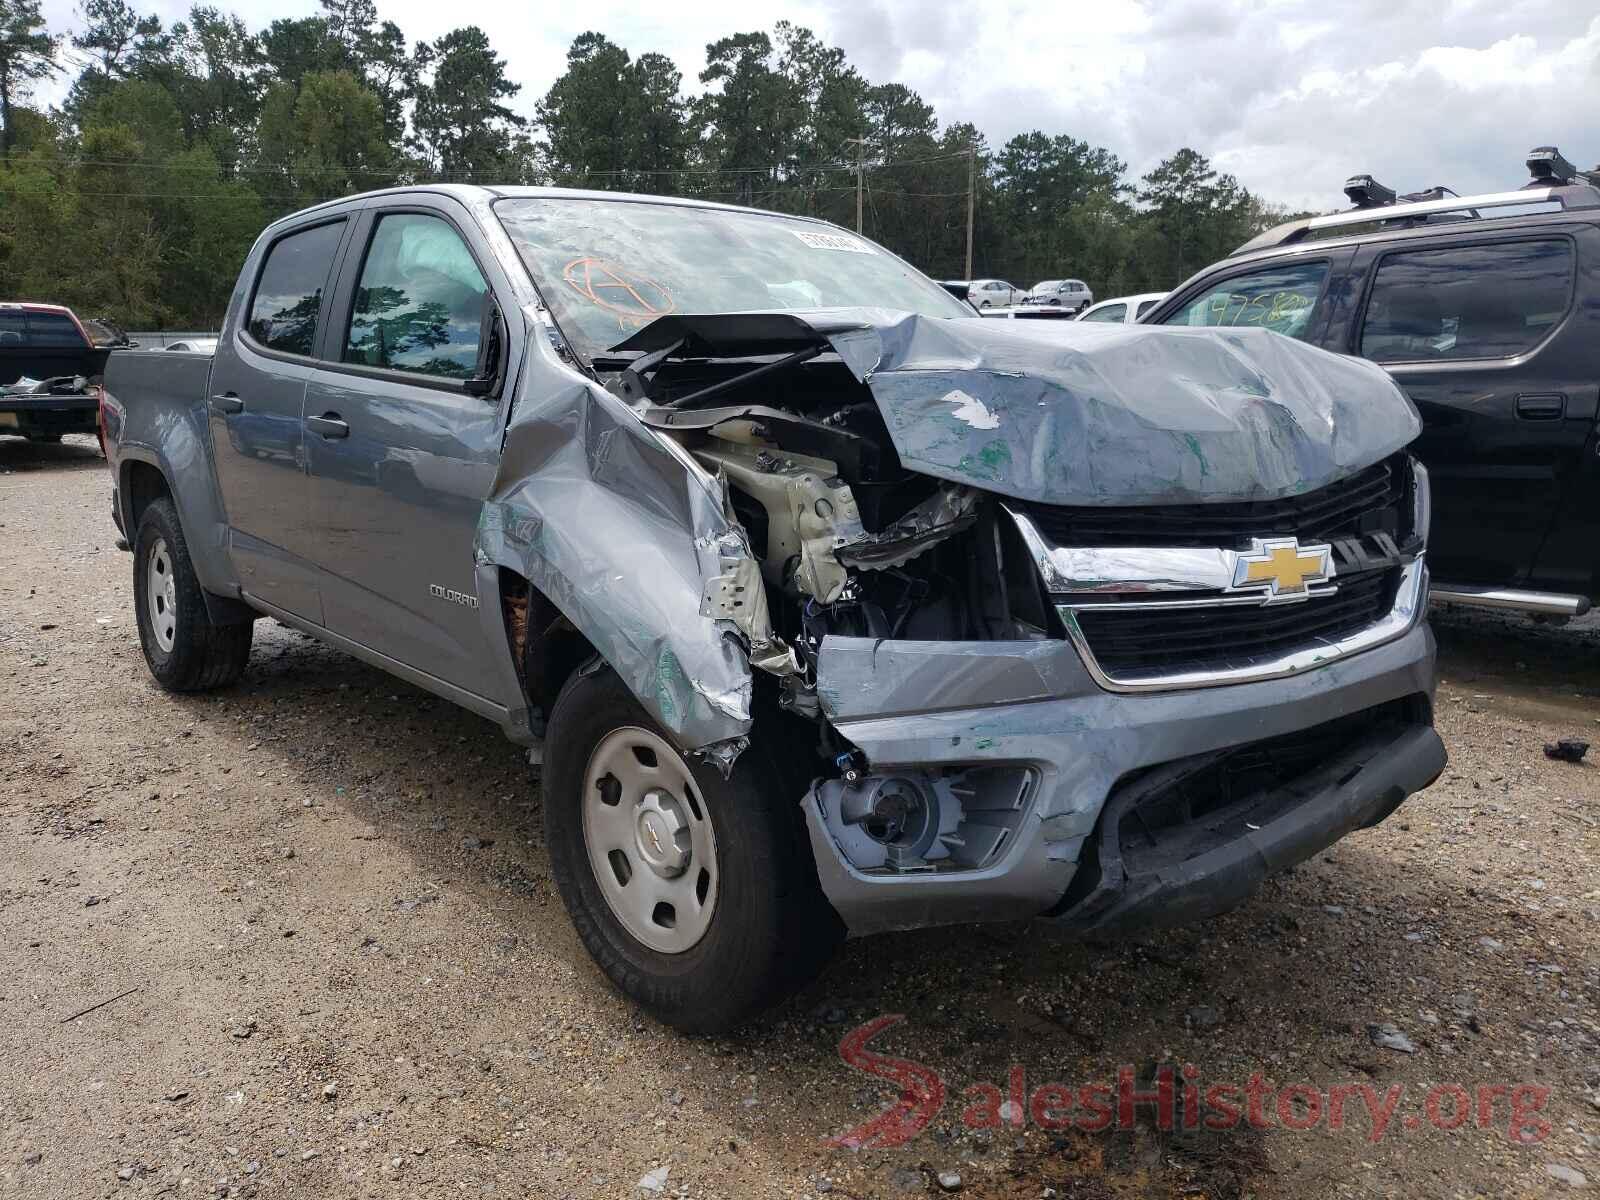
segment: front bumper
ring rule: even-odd
[[[863,871],[854,867],[824,821],[819,789],[805,797],[805,812],[821,886],[853,935],[948,923],[1029,918],[1059,907],[1101,829],[1100,817],[1120,782],[1148,768],[1308,730],[1340,717],[1432,694],[1434,642],[1425,624],[1391,641],[1294,677],[1206,689],[1134,695],[1111,693],[1097,686],[1070,645],[1061,641],[1025,643],[937,643],[828,638],[820,656],[819,697],[836,730],[861,750],[874,773],[995,765],[1024,765],[1036,778],[1026,812],[996,861],[971,870],[910,873]],[[1238,902],[1266,874],[1307,857],[1355,828],[1387,814],[1407,794],[1426,786],[1444,766],[1444,749],[1424,715],[1355,762],[1325,763],[1329,776],[1258,830],[1127,892],[1098,898],[1093,915],[1075,907],[1061,915],[1083,927],[1112,929],[1159,919],[1174,910],[1204,916]]]
[[[1076,931],[1109,934],[1194,923],[1236,907],[1267,877],[1304,860],[1354,830],[1383,821],[1408,795],[1427,787],[1443,769],[1446,750],[1430,723],[1395,723],[1351,743],[1317,767],[1268,794],[1258,794],[1241,804],[1268,818],[1256,826],[1243,812],[1168,831],[1166,853],[1145,854],[1143,861],[1131,861],[1123,844],[1126,829],[1141,820],[1135,810],[1166,782],[1161,776],[1185,771],[1196,759],[1169,765],[1117,789],[1105,807],[1092,847],[1067,897],[1052,915]]]

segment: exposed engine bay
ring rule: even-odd
[[[785,677],[785,707],[815,717],[816,660],[823,640],[828,634],[907,640],[1027,639],[1048,637],[1048,615],[1036,572],[994,497],[974,488],[909,471],[901,463],[872,394],[843,364],[804,351],[773,362],[656,359],[646,382],[636,364],[621,376],[615,388],[639,403],[643,422],[671,436],[724,485],[730,517],[744,533],[758,573],[745,568],[711,581],[705,613],[733,620],[751,640],[752,664]]]

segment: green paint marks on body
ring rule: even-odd
[[[1185,434],[1185,440],[1189,450],[1199,462],[1201,475],[1202,478],[1210,474],[1209,464],[1205,456],[1198,440],[1193,434]]]
[[[975,748],[979,750],[991,749],[994,744],[993,739],[986,737],[981,737],[975,740]]]
[[[670,648],[663,648],[659,654],[656,666],[655,691],[657,707],[664,721],[669,727],[675,725],[682,715],[687,712],[692,691],[690,682],[679,661]]]
[[[969,454],[960,459],[959,468],[963,473],[973,477],[992,481],[1004,478],[1012,460],[1009,444],[1002,440],[996,439],[983,446],[976,455]]]

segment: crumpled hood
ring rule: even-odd
[[[650,351],[687,337],[686,354],[779,353],[826,341],[873,394],[903,464],[910,469],[1020,499],[1060,505],[1125,505],[1279,498],[1316,489],[1391,455],[1419,435],[1422,424],[1413,405],[1383,369],[1366,360],[1336,355],[1261,329],[1153,327],[1059,321],[929,318],[890,310],[859,308],[796,312],[663,316],[617,347]]]

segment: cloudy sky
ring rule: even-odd
[[[652,50],[672,55],[693,90],[708,40],[789,19],[839,46],[873,82],[902,81],[934,105],[941,121],[974,121],[996,146],[1020,130],[1063,132],[1115,150],[1139,174],[1181,145],[1193,146],[1267,198],[1312,209],[1335,206],[1344,177],[1365,170],[1404,192],[1443,183],[1461,192],[1497,190],[1523,183],[1522,159],[1531,145],[1555,143],[1580,167],[1600,160],[1600,6],[1592,0],[1260,0],[1241,5],[1202,0],[733,0],[643,5],[634,0],[591,0],[573,5],[504,3],[452,6],[417,0],[378,0],[379,11],[414,39],[438,37],[452,25],[474,22],[486,29],[523,89],[516,106],[526,114],[561,71],[566,47],[577,33],[596,28],[635,53]],[[251,26],[316,10],[315,0],[212,0],[241,14]],[[44,0],[44,12],[55,31],[76,27],[74,0]],[[171,21],[181,17],[187,3],[133,1]]]

